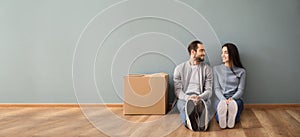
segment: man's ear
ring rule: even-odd
[[[193,55],[197,52],[195,50],[191,50],[191,55]]]

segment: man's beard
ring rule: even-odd
[[[204,60],[204,56],[202,60],[201,56],[196,57],[195,55],[194,59],[195,57],[195,61],[199,62],[203,62]]]

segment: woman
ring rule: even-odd
[[[218,98],[217,103],[217,110],[216,119],[219,124],[220,128],[233,128],[236,122],[240,121],[240,115],[243,109],[243,101],[241,98],[243,94],[245,83],[246,72],[240,60],[239,53],[237,47],[231,43],[227,43],[222,46],[222,58],[223,64],[213,67],[214,77],[214,88],[217,98]]]

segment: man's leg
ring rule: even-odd
[[[178,109],[180,113],[180,117],[182,121],[182,122],[184,125],[185,126],[186,126],[186,122],[185,109],[186,101],[182,100],[177,100],[177,103],[176,104]]]

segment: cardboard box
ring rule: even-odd
[[[155,74],[131,74],[124,77],[124,103],[123,110],[124,114],[166,114],[167,110],[168,98],[168,74],[164,73],[157,73]]]

